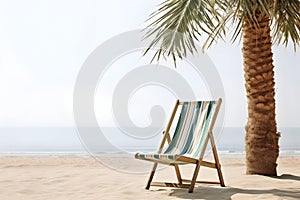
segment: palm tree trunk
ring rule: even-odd
[[[258,21],[258,25],[254,25],[254,23],[250,21],[245,21],[243,25],[243,49],[245,85],[247,94],[248,104],[248,121],[246,127],[246,154],[247,174],[277,175],[276,169],[277,165],[276,163],[279,153],[279,147],[278,142],[280,134],[277,131],[275,116],[275,103],[274,76],[273,65],[270,30],[270,20],[266,17],[261,16]]]

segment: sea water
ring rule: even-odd
[[[86,156],[93,155],[109,157],[130,157],[136,152],[155,152],[159,145],[162,135],[161,133],[155,134],[148,137],[138,137],[123,133],[120,129],[113,127],[103,127],[99,133],[105,139],[97,141],[93,138],[89,138],[97,148],[96,152],[89,144],[89,143],[83,135],[88,134],[89,130],[94,129],[100,130],[97,128],[88,128],[84,131],[78,132],[77,128],[71,127],[0,127],[0,156],[50,156],[59,157]],[[241,127],[226,127],[215,133],[215,138],[218,152],[221,157],[244,157],[245,153],[244,146],[245,130]],[[277,129],[281,132],[280,143],[280,157],[300,157],[300,128],[286,127]],[[210,150],[208,149],[206,156],[209,156]]]

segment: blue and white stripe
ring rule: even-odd
[[[184,164],[186,162],[175,160],[179,156],[183,156],[191,158],[198,159],[203,149],[208,133],[212,119],[212,117],[215,111],[217,103],[216,101],[199,101],[195,102],[183,102],[181,111],[176,128],[173,135],[171,142],[168,147],[163,153],[159,154],[150,154],[136,153],[135,158],[153,161],[158,161],[170,163]]]

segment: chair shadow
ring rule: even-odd
[[[200,186],[195,188],[193,193],[188,193],[187,189],[172,189],[172,190],[169,195],[184,199],[192,199],[213,200],[231,200],[233,195],[238,194],[253,194],[251,195],[260,194],[270,194],[283,198],[288,198],[286,197],[298,199],[300,195],[300,189],[296,191],[292,191],[273,189],[269,190],[243,189],[231,187],[220,188],[212,187],[206,186],[208,187]]]
[[[278,179],[293,180],[300,181],[300,176],[298,176],[290,174],[283,174],[279,176],[270,177],[276,179]]]

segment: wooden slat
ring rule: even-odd
[[[160,154],[162,151],[166,140],[167,138],[168,142],[170,141],[170,137],[169,132],[173,121],[176,114],[176,112],[178,108],[179,104],[179,100],[177,100],[175,106],[173,110],[169,121],[166,128],[163,138],[160,145],[157,153]]]
[[[177,155],[179,156],[175,156],[175,159],[178,161],[188,163],[195,164],[199,161],[198,160],[193,158]]]
[[[197,163],[194,171],[193,178],[192,178],[190,186],[188,190],[189,193],[192,193],[195,185],[199,170],[200,170],[200,165],[201,164]]]
[[[212,181],[196,181],[196,183],[210,184],[216,184],[220,185],[220,182]]]
[[[165,142],[169,135],[169,131],[170,129],[174,118],[178,107],[179,105],[179,100],[177,100],[173,110],[169,121],[167,125],[166,130],[160,145],[158,151],[158,153],[161,153],[163,149]],[[152,171],[150,173],[146,187],[146,189],[149,189],[154,176],[155,172],[157,168],[158,164],[159,163],[155,162],[152,168]]]
[[[152,170],[150,173],[149,178],[147,184],[145,188],[146,189],[148,190],[149,189],[154,176],[156,169],[158,164],[156,163],[154,163]]]
[[[208,133],[211,135],[209,135],[211,143],[213,154],[216,164],[216,167],[217,171],[221,186],[224,187],[225,187],[225,184],[223,176],[221,169],[220,161],[219,160],[217,151],[214,140],[213,135],[212,133]]]
[[[176,164],[174,165],[175,169],[176,175],[178,182],[178,184],[182,184],[182,179],[181,174],[179,168],[180,167]]]
[[[203,166],[211,168],[217,168],[216,164],[211,162],[203,161],[203,159],[200,163],[201,166]]]
[[[219,98],[212,120],[209,130],[208,135],[208,139],[210,140],[211,146],[212,149],[215,162],[215,167],[212,167],[217,169],[218,176],[220,181],[220,185],[223,187],[225,187],[225,184],[223,176],[221,169],[220,161],[219,160],[217,151],[213,135],[212,131],[213,131],[214,124],[215,124],[218,113],[219,113],[222,102],[222,100],[223,99]],[[202,157],[200,157],[199,160],[202,160]]]
[[[195,183],[211,184],[220,184],[220,182],[212,181],[196,181]],[[182,182],[192,183],[191,182],[191,180],[183,179],[182,178]]]
[[[216,168],[218,173],[219,181],[220,179],[220,185],[223,187],[225,187],[225,184],[223,176],[221,169],[221,167],[217,151],[216,146],[213,135],[212,130],[213,127],[216,120],[217,115],[220,109],[221,104],[223,99],[219,98],[218,104],[216,108],[214,116],[213,115],[212,127],[210,127],[210,129],[208,133],[209,134],[209,138],[211,143],[211,147],[213,152],[214,159],[216,164]]]
[[[165,160],[153,159],[145,159],[141,158],[136,155],[135,156],[136,159],[144,160],[148,161],[162,164],[175,166],[179,164],[195,164],[199,161],[196,159],[183,156],[175,156],[175,159],[173,163],[172,161],[174,160],[167,160],[163,161]],[[178,163],[179,161],[181,163]],[[177,160],[178,162],[176,162]]]
[[[144,159],[140,158],[137,157],[136,159],[144,160],[145,162],[145,160],[148,161],[161,164],[174,166],[176,164],[174,163],[166,162],[159,160],[154,159],[152,160],[148,159]]]
[[[183,188],[189,188],[190,184],[180,184],[176,183],[160,182],[153,182],[152,181],[151,186],[166,187],[170,187]]]

